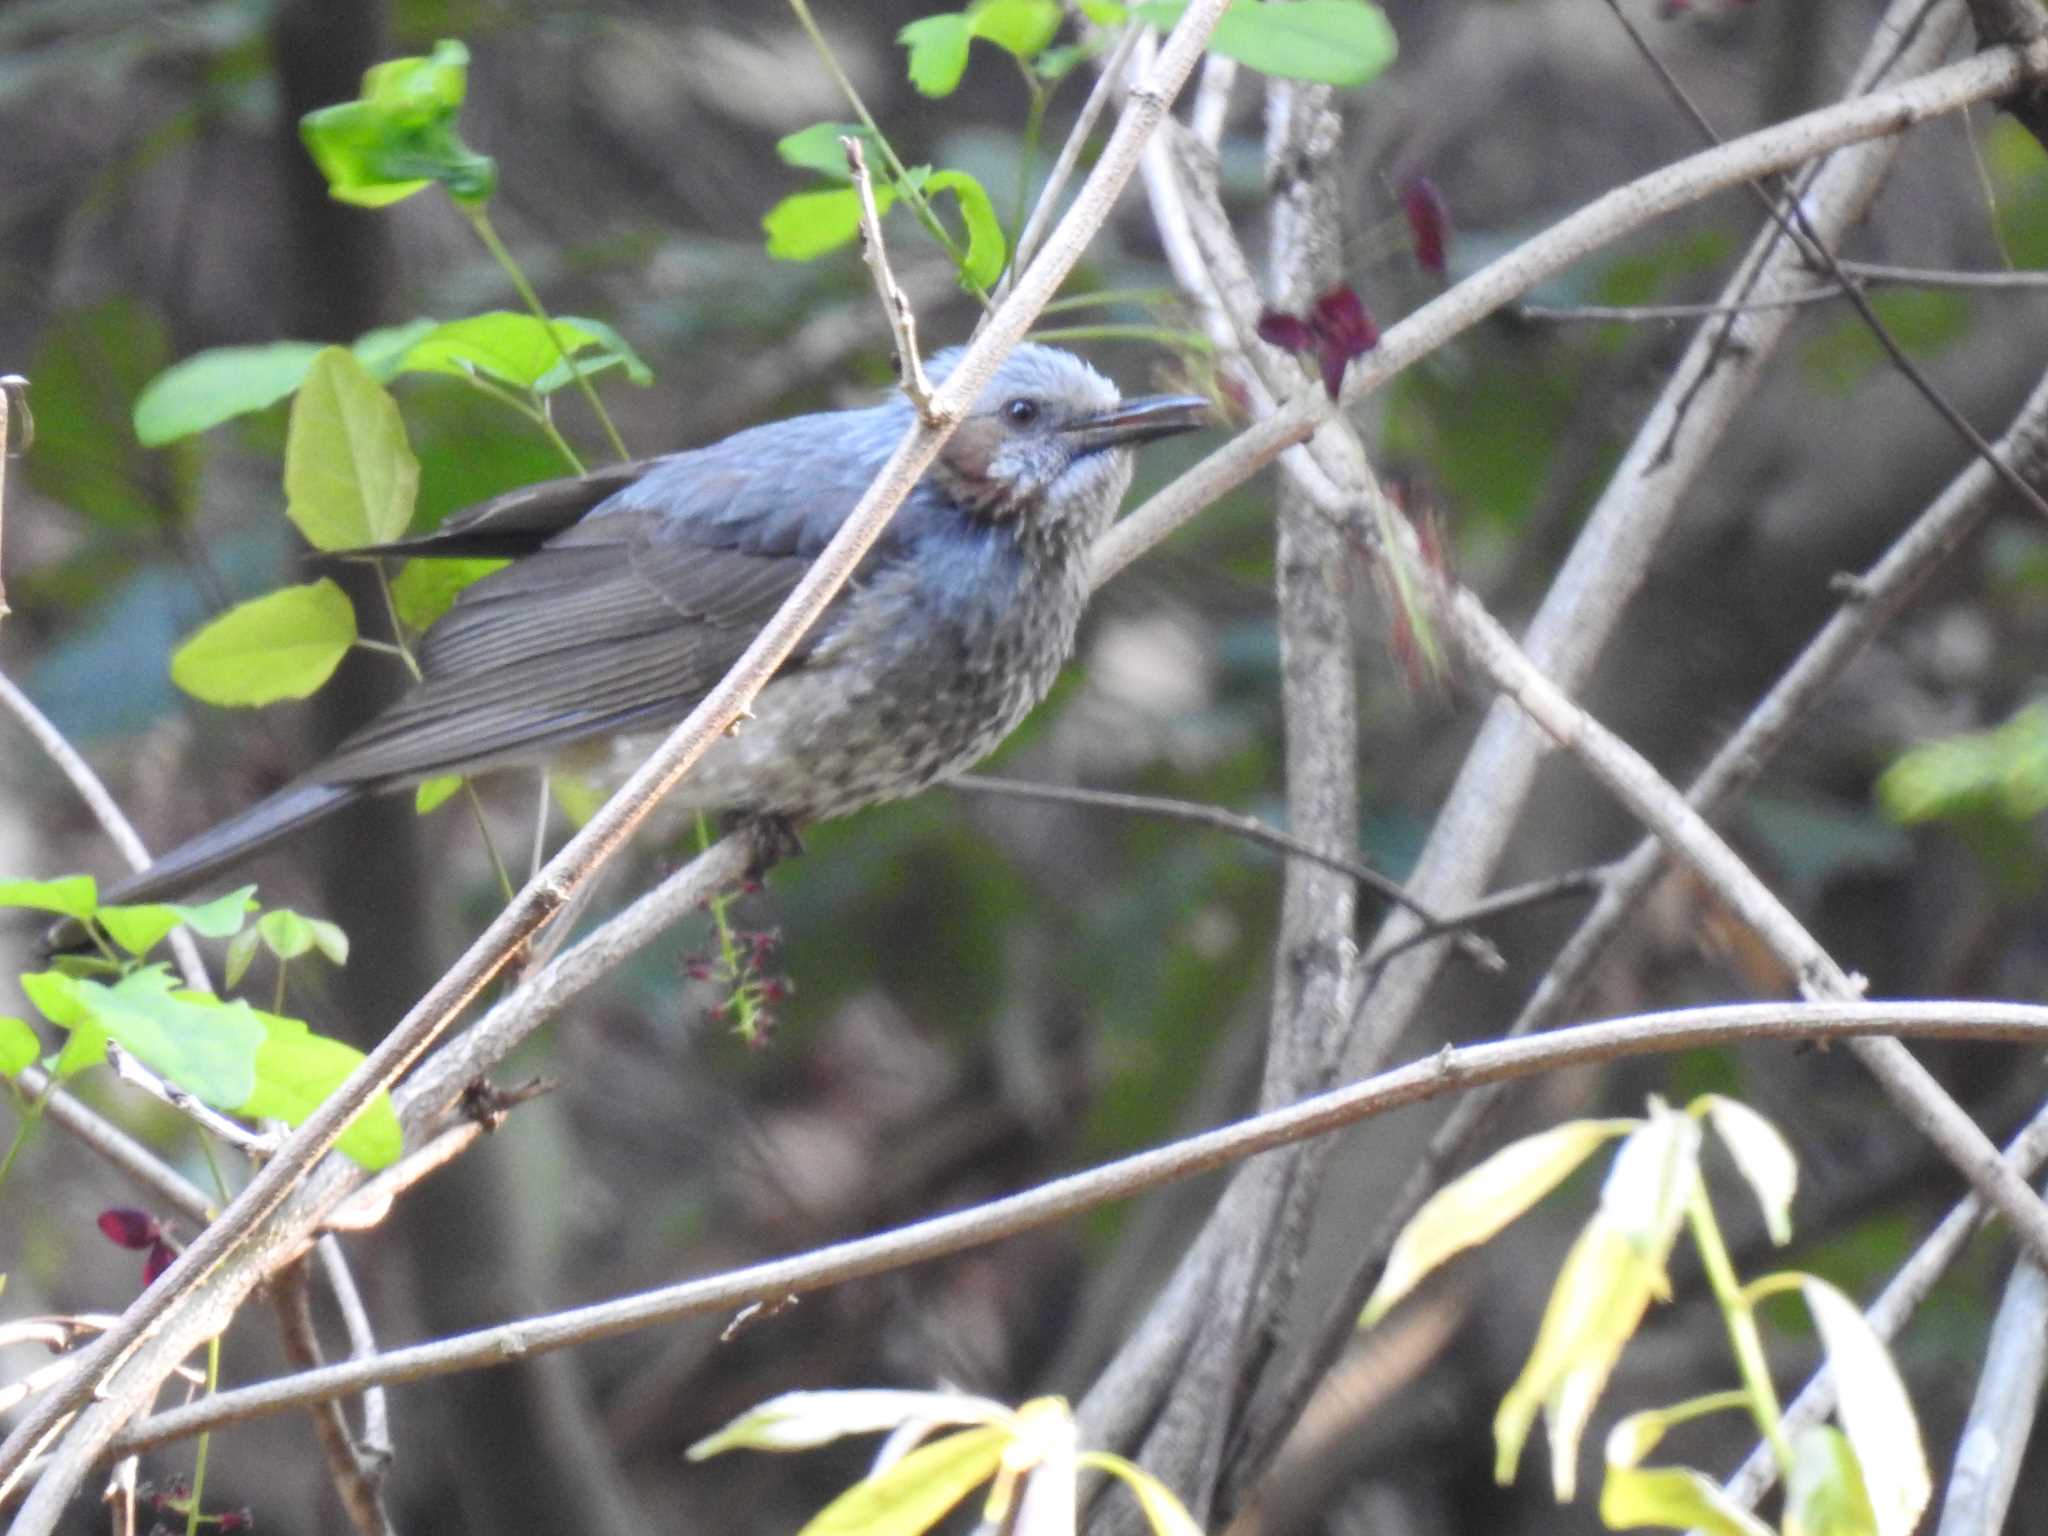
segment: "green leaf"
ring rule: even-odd
[[[113,985],[47,972],[22,978],[25,993],[52,1022],[70,1030],[92,1060],[103,1059],[105,1040],[113,1040],[151,1070],[215,1108],[233,1111],[254,1086],[254,1055],[264,1031],[247,1004],[224,1001],[210,994],[180,991],[163,965],[150,965],[132,972]],[[73,1054],[69,1043],[59,1066]]]
[[[206,938],[225,938],[240,932],[248,912],[255,910],[258,904],[252,899],[255,885],[247,885],[205,904],[161,903],[105,905],[98,910],[98,919],[115,941],[134,955],[143,955],[178,925],[184,922]]]
[[[313,359],[324,349],[316,342],[282,341],[268,344],[207,349],[181,361],[155,376],[142,390],[133,408],[135,435],[146,446],[159,446],[206,430],[241,415],[260,411],[291,395],[301,384]]]
[[[422,817],[437,809],[462,788],[465,781],[461,774],[432,777],[422,781],[415,789],[415,814]]]
[[[266,913],[258,920],[257,927],[265,944],[280,960],[289,961],[299,958],[312,950],[314,942],[309,921],[298,912],[280,908]]]
[[[1121,25],[1129,19],[1129,9],[1118,0],[1080,0],[1080,8],[1084,16],[1097,27],[1112,28]]]
[[[437,372],[459,376],[482,374],[520,390],[534,390],[541,379],[560,364],[562,347],[574,354],[599,344],[600,337],[583,323],[560,317],[553,321],[553,332],[534,315],[510,311],[492,311],[441,324],[417,340],[401,360],[401,371]]]
[[[959,270],[963,287],[988,288],[1001,274],[1007,254],[1006,241],[990,197],[977,179],[959,170],[943,170],[930,174],[924,185],[929,193],[953,192],[968,236],[968,248]]]
[[[1846,1436],[1832,1425],[1809,1426],[1793,1438],[1793,1464],[1786,1478],[1784,1536],[1878,1536],[1879,1527],[1857,1458]]]
[[[256,927],[248,927],[236,936],[227,947],[224,965],[224,984],[229,991],[239,987],[247,973],[261,944],[261,935]]]
[[[490,198],[497,173],[491,158],[471,152],[455,132],[455,121],[466,92],[468,52],[460,42],[442,40],[429,56],[394,59],[367,70],[359,99],[310,112],[301,119],[301,135],[336,199],[365,207],[385,206],[439,181],[459,203],[479,204]]]
[[[1488,1240],[1563,1182],[1602,1144],[1635,1128],[1640,1122],[1629,1120],[1579,1120],[1511,1143],[1441,1189],[1420,1208],[1395,1241],[1384,1271],[1361,1317],[1361,1326],[1371,1326],[1433,1270],[1454,1255]]]
[[[328,577],[306,585],[284,588],[236,606],[195,633],[172,654],[171,677],[181,689],[211,704],[233,707],[255,706],[311,694],[327,681],[357,636],[353,611],[343,590]]]
[[[1385,71],[1397,56],[1397,39],[1382,10],[1361,0],[1238,0],[1221,17],[1209,40],[1209,49],[1268,75],[1340,86],[1363,86]],[[1162,29],[1171,28],[1185,10],[1185,0],[1150,0],[1133,8],[1140,19]]]
[[[972,36],[994,43],[1021,60],[1029,61],[1045,49],[1061,26],[1062,12],[1055,0],[979,0],[966,12]]]
[[[1837,1412],[1860,1467],[1880,1536],[1910,1536],[1932,1495],[1931,1477],[1911,1402],[1888,1351],[1850,1298],[1824,1281],[1810,1275],[1801,1277],[1801,1293],[1819,1331],[1837,1387]]]
[[[916,89],[927,97],[946,97],[957,87],[965,71],[972,33],[968,17],[957,12],[927,17],[904,26],[898,34],[897,41],[909,50],[908,77]]]
[[[784,1393],[755,1407],[689,1448],[685,1455],[694,1462],[738,1448],[777,1452],[812,1449],[848,1435],[888,1432],[910,1423],[939,1425],[1008,1423],[1012,1414],[1001,1403],[956,1392],[872,1389]]]
[[[997,1470],[1010,1435],[1008,1429],[990,1426],[964,1430],[913,1450],[881,1472],[850,1487],[802,1528],[803,1536],[920,1536]]]
[[[821,121],[786,136],[776,142],[776,153],[786,163],[841,182],[851,181],[850,171],[841,139],[850,136],[861,141],[871,168],[880,158],[879,139],[861,125]]]
[[[1797,1163],[1789,1144],[1769,1121],[1742,1102],[1716,1094],[1704,1095],[1692,1108],[1703,1111],[1759,1201],[1773,1242],[1783,1246],[1791,1237],[1790,1211],[1797,1184]]]
[[[1699,1177],[1698,1166],[1701,1136],[1697,1121],[1652,1097],[1650,1115],[1622,1144],[1601,1191],[1601,1212],[1614,1229],[1623,1234],[1654,1273],[1657,1297],[1668,1296],[1667,1264]]]
[[[774,259],[807,261],[829,253],[853,241],[860,229],[860,205],[857,190],[848,187],[793,194],[779,201],[763,218],[768,254]],[[886,214],[896,198],[894,188],[879,184],[873,189],[878,214]]]
[[[558,317],[557,323],[573,326],[595,338],[596,351],[582,350],[576,353],[576,371],[586,378],[615,367],[623,368],[630,382],[645,387],[652,384],[654,376],[651,368],[614,327],[602,321],[585,317]],[[567,363],[559,358],[533,385],[534,393],[546,395],[573,382],[574,376]]]
[[[425,557],[410,559],[391,582],[392,599],[402,622],[416,630],[425,630],[446,613],[465,588],[509,563],[506,559],[468,558],[457,559]]]
[[[395,401],[346,348],[325,348],[314,360],[293,406],[287,438],[284,480],[288,516],[316,550],[341,551],[395,540],[405,532],[413,513],[420,472]]]
[[[24,371],[33,381],[31,401],[36,419],[34,450],[23,461],[32,480],[43,493],[72,507],[99,526],[123,533],[181,523],[196,506],[200,460],[189,444],[165,454],[147,451],[134,437],[134,410],[149,381],[172,363],[168,330],[158,312],[123,298],[59,314],[49,322]]]
[[[596,814],[608,797],[608,792],[589,778],[575,773],[557,772],[549,774],[549,789],[573,827],[580,829]]]
[[[2026,823],[2048,809],[2048,702],[2026,706],[1996,728],[1932,742],[1907,752],[1885,772],[1878,784],[1879,799],[1893,819],[1907,824],[1987,810],[2007,820]]]
[[[50,912],[80,920],[88,919],[97,908],[97,884],[92,877],[82,875],[47,881],[19,880],[0,881],[0,907],[18,907]]]
[[[14,1077],[37,1060],[41,1051],[41,1043],[34,1030],[22,1019],[11,1016],[0,1016],[0,1076]]]
[[[363,1061],[363,1053],[341,1042],[313,1033],[302,1021],[250,1009],[263,1028],[263,1036],[254,1056],[254,1088],[233,1110],[250,1118],[276,1118],[294,1126],[302,1124]],[[402,1149],[402,1130],[388,1094],[379,1091],[337,1140],[337,1149],[366,1170],[376,1171],[396,1161]]]
[[[1698,1472],[1681,1468],[1639,1468],[1610,1465],[1606,1472],[1600,1500],[1600,1517],[1609,1529],[1655,1528],[1698,1531],[1705,1536],[1773,1536],[1771,1528],[1737,1503],[1726,1491]]]

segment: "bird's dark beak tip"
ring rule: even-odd
[[[1191,395],[1161,395],[1132,399],[1075,425],[1076,434],[1092,449],[1128,446],[1213,425],[1215,418],[1214,404],[1206,397]]]

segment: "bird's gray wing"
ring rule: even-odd
[[[582,520],[592,510],[637,481],[663,460],[657,458],[610,465],[583,475],[521,487],[451,515],[437,528],[415,537],[339,552],[348,555],[387,554],[436,557],[515,558],[529,555]]]
[[[610,507],[579,522],[536,552],[473,584],[426,636],[421,647],[422,682],[343,746],[318,772],[324,782],[401,782],[435,774],[544,757],[557,747],[627,727],[655,728],[679,720],[726,671],[802,576],[816,551],[807,547],[764,550],[735,548],[731,524],[651,506]],[[698,495],[745,495],[745,484],[719,486],[711,470]],[[784,665],[801,665],[809,641]]]

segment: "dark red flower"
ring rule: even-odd
[[[1350,361],[1377,345],[1380,332],[1367,309],[1349,284],[1341,284],[1315,299],[1307,317],[1269,310],[1261,314],[1257,326],[1258,335],[1270,344],[1294,352],[1315,352],[1324,385],[1331,399],[1339,398],[1343,375]]]
[[[117,1208],[102,1210],[97,1219],[98,1228],[108,1240],[123,1248],[139,1251],[150,1247],[161,1240],[161,1223],[150,1213],[136,1208]]]
[[[1413,251],[1419,264],[1426,270],[1440,277],[1446,274],[1446,257],[1450,226],[1448,209],[1439,191],[1427,177],[1416,175],[1405,179],[1400,190],[1402,205],[1410,227]]]
[[[167,1241],[159,1240],[152,1244],[143,1271],[143,1285],[146,1290],[177,1258],[177,1251]]]

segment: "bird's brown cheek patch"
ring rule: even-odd
[[[972,417],[962,423],[939,455],[939,474],[953,500],[975,513],[1000,515],[1005,502],[1004,489],[992,478],[991,468],[1005,436],[1001,425],[989,417]]]

